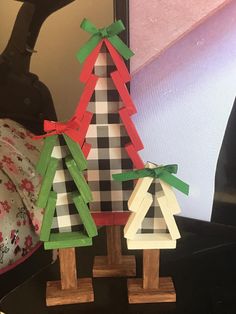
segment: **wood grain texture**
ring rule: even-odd
[[[75,289],[77,288],[77,276],[76,263],[75,248],[67,248],[65,249],[59,249],[60,268],[61,280],[61,288],[62,290]]]
[[[135,256],[122,256],[119,264],[115,263],[111,265],[108,261],[108,257],[106,256],[96,256],[94,261],[93,272],[93,277],[132,277],[136,275],[136,263]]]
[[[160,254],[160,250],[144,250],[143,253],[143,289],[158,289],[159,287],[159,274]]]
[[[91,278],[81,278],[83,279],[78,279],[77,284],[77,288],[75,289],[63,290],[61,288],[61,281],[47,282],[46,298],[46,302],[47,306],[51,306],[69,304],[83,303],[92,302],[94,301],[94,296]]]
[[[142,68],[153,60],[164,51],[171,46],[177,41],[187,34],[212,15],[218,11],[232,0],[181,0],[161,1],[151,0],[147,1],[139,0],[134,1],[130,1],[130,35],[131,49],[135,52],[135,56],[131,59],[131,72],[136,72]]]
[[[174,286],[171,278],[169,277],[163,277],[165,278],[160,277],[159,288],[160,289],[144,289],[143,286],[143,280],[141,279],[128,279],[128,297],[129,303],[153,303],[172,302],[176,302],[176,295]]]
[[[123,256],[121,246],[121,226],[106,226],[107,242],[107,256],[96,256],[94,261],[93,272],[93,277],[119,277],[136,276],[136,262],[134,256]]]
[[[106,227],[107,239],[107,259],[109,264],[120,264],[121,262],[121,255],[122,257],[121,250],[121,237],[120,226],[108,226]]]

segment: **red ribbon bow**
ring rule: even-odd
[[[80,132],[79,129],[80,125],[80,121],[75,117],[72,118],[72,119],[65,123],[52,121],[46,120],[44,120],[44,131],[47,133],[45,134],[33,137],[33,139],[40,139],[48,137],[54,135],[65,134],[70,137],[70,138],[76,142],[80,142],[81,138]]]

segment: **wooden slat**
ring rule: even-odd
[[[77,274],[76,265],[75,248],[68,248],[66,249],[59,249],[60,266],[61,280],[61,289],[64,290],[76,289],[77,287]]]
[[[78,288],[76,289],[66,290],[62,290],[61,287],[60,281],[48,282],[47,281],[46,302],[47,306],[51,306],[69,304],[83,303],[92,302],[94,301],[94,296],[91,278],[82,278],[78,280],[77,284]]]
[[[143,250],[143,288],[146,289],[158,289],[159,285],[159,270],[160,254],[160,250]]]
[[[176,302],[176,295],[174,286],[171,278],[170,277],[166,277],[162,278],[161,276],[160,280],[159,289],[143,289],[142,279],[135,279],[137,278],[132,279],[128,279],[128,297],[129,303],[133,304],[144,303],[155,303],[172,302]]]
[[[122,257],[121,250],[121,237],[120,226],[108,226],[106,227],[107,239],[107,248],[108,264],[119,264],[121,261],[121,255]]]
[[[136,263],[135,256],[122,256],[119,264],[112,264],[108,262],[108,260],[107,256],[96,256],[94,262],[93,273],[93,277],[132,277],[136,275]]]

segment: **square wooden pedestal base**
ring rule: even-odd
[[[131,277],[136,275],[136,263],[135,256],[121,256],[119,259],[119,263],[109,263],[108,261],[108,257],[106,256],[96,256],[94,261],[93,272],[93,277]]]
[[[83,278],[78,280],[77,285],[79,286],[75,289],[66,289],[62,290],[61,287],[61,281],[59,281],[47,282],[46,297],[46,302],[47,306],[51,306],[68,304],[83,303],[93,302],[94,300],[94,295],[92,283],[92,279],[90,278]]]
[[[160,277],[159,282],[159,288],[157,289],[144,289],[143,286],[143,279],[128,279],[128,297],[129,303],[153,303],[172,302],[176,302],[176,295],[175,290],[172,279],[169,277]]]

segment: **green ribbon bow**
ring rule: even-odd
[[[147,177],[157,178],[163,181],[187,195],[189,194],[189,185],[184,182],[172,174],[173,173],[177,174],[178,166],[175,164],[172,165],[160,166],[152,169],[148,168],[117,174],[113,174],[112,176],[114,180],[119,181],[127,181]]]
[[[81,24],[80,27],[87,32],[92,34],[92,36],[81,48],[77,54],[77,58],[82,64],[88,56],[99,43],[103,38],[107,38],[110,42],[125,59],[127,60],[135,54],[128,48],[128,46],[116,35],[118,34],[125,29],[124,25],[120,19],[109,26],[104,28],[98,29],[88,20],[84,19]]]

